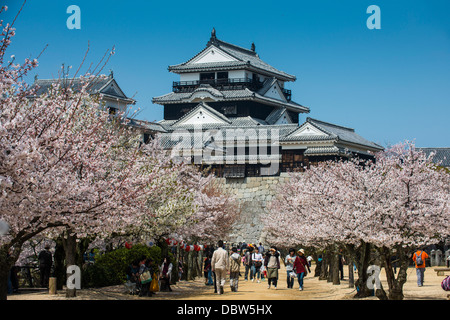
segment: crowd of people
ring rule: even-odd
[[[214,285],[215,293],[223,294],[226,281],[227,272],[229,272],[229,278],[230,288],[233,293],[238,291],[240,271],[242,265],[244,268],[244,281],[249,281],[260,283],[267,278],[267,289],[277,289],[279,276],[280,263],[282,259],[280,251],[275,246],[271,246],[267,252],[262,244],[257,245],[249,244],[234,246],[230,249],[226,247],[223,241],[219,241],[217,249],[212,253],[207,254],[204,264],[205,285]],[[289,253],[283,260],[286,267],[287,277],[287,288],[294,288],[294,279],[297,279],[299,286],[299,290],[303,290],[304,285],[303,280],[306,274],[310,272],[311,258],[305,256],[305,250],[290,248]]]
[[[210,245],[204,253],[205,257],[203,266],[205,285],[214,287],[214,293],[223,294],[228,275],[231,292],[237,292],[239,288],[239,281],[243,276],[243,281],[250,281],[258,283],[267,280],[267,288],[276,290],[279,285],[279,272],[282,261],[286,271],[286,285],[288,289],[294,288],[296,281],[298,285],[298,290],[302,291],[304,287],[304,278],[310,271],[312,256],[306,256],[304,249],[290,248],[285,256],[273,245],[267,251],[263,245],[241,243],[229,245],[219,240],[216,250]],[[126,270],[127,280],[126,285],[132,294],[137,294],[141,297],[150,297],[159,291],[172,291],[171,285],[173,265],[167,255],[160,266],[150,258],[142,257],[132,262]],[[48,245],[40,252],[38,257],[41,283],[41,287],[48,288],[50,272],[52,264],[52,254]],[[418,287],[423,286],[426,261],[431,257],[423,250],[419,249],[411,255],[416,270]],[[8,277],[8,295],[18,289],[18,281],[14,281],[13,271]],[[342,281],[344,275],[343,268],[345,261],[341,251],[339,257],[339,273]],[[94,263],[94,251],[85,254],[85,263]],[[179,278],[181,281],[183,270],[183,261],[178,261],[177,269]],[[316,263],[318,267],[321,263],[322,257],[318,255]],[[396,272],[396,257],[392,262]]]
[[[127,280],[126,284],[130,291],[130,294],[137,294],[141,297],[150,297],[159,291],[172,291],[170,284],[171,284],[171,277],[173,266],[169,257],[165,257],[161,266],[157,266],[151,258],[146,258],[144,256],[132,262],[126,271],[127,276]]]

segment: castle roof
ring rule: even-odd
[[[415,148],[425,153],[428,157],[432,152],[434,153],[433,160],[434,163],[438,163],[440,166],[450,168],[450,148],[433,148],[430,147],[426,148]]]
[[[218,39],[215,35],[215,31],[213,31],[211,38],[204,49],[187,61],[180,64],[169,66],[169,71],[176,73],[215,71],[222,71],[244,69],[272,77],[273,76],[284,81],[295,81],[296,77],[283,71],[279,70],[260,59],[259,55],[254,50],[250,50]],[[226,56],[227,59],[220,61],[214,61],[202,62],[201,57],[212,49],[215,49],[220,54]],[[251,48],[254,49],[254,44]]]
[[[207,84],[205,84],[190,92],[172,92],[152,99],[152,102],[163,105],[170,104],[187,103],[194,102],[193,100],[199,97],[202,92],[204,96],[215,101],[234,101],[251,100],[278,107],[284,107],[292,111],[303,113],[307,113],[311,110],[309,108],[293,101],[285,101],[269,97],[253,91],[247,88],[236,90],[218,90]]]
[[[98,76],[89,81],[87,88],[87,92],[90,94],[101,94],[105,97],[108,97],[112,99],[120,99],[130,104],[135,103],[134,99],[128,97],[119,86],[111,73],[111,76]],[[81,90],[82,86],[85,85],[87,80],[80,78],[70,78],[48,79],[36,79],[29,90],[34,90],[33,96],[40,96],[48,92],[53,85],[61,85],[61,87],[65,88],[69,87],[75,91]]]

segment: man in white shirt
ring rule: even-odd
[[[211,262],[211,269],[213,273],[214,271],[216,276],[217,294],[223,294],[223,288],[225,284],[227,271],[229,268],[229,256],[227,251],[223,249],[223,242],[221,239],[218,243],[218,248],[214,251]]]

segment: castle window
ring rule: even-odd
[[[113,107],[108,107],[108,111],[110,115],[115,115],[117,113],[117,109]]]
[[[215,80],[215,73],[200,73],[200,82],[203,83],[208,83]]]
[[[223,114],[226,115],[236,115],[237,113],[237,106],[235,105],[233,106],[228,106],[222,107]]]
[[[228,72],[217,72],[217,79],[228,79]]]

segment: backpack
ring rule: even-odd
[[[450,276],[447,276],[441,283],[441,285],[442,289],[446,291],[450,291]]]
[[[420,255],[417,255],[417,253],[415,253],[416,257],[416,262],[417,266],[419,266],[423,264],[422,256],[422,252],[421,250]]]

